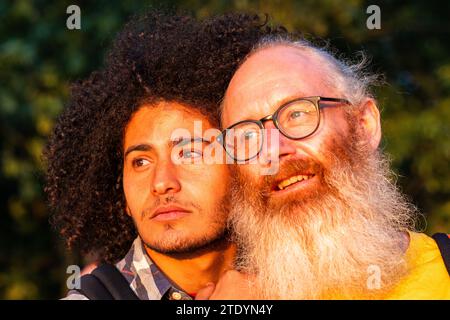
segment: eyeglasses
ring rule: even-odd
[[[264,122],[272,120],[276,128],[286,137],[290,139],[297,140],[305,138],[311,135],[318,129],[320,122],[320,109],[324,106],[320,106],[320,102],[335,102],[350,105],[351,103],[345,99],[315,96],[311,97],[298,98],[283,104],[272,114],[258,120],[244,120],[236,123],[226,129],[217,137],[217,141],[222,144],[228,154],[236,161],[240,162],[250,160],[254,158],[261,152],[264,141]]]

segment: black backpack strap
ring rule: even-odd
[[[90,274],[86,274],[81,277],[80,282],[80,289],[75,290],[86,296],[90,300],[113,300],[113,297],[98,278]]]
[[[432,236],[433,238],[436,242],[440,251],[446,267],[449,274],[450,276],[450,240],[449,235],[448,235],[444,233],[437,233]]]
[[[91,274],[85,275],[81,277],[81,288],[77,290],[91,300],[139,300],[139,299],[131,288],[128,282],[114,265],[108,264],[102,264],[94,270]]]

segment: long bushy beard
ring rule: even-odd
[[[321,184],[320,192],[312,193],[307,197],[281,203],[273,203],[264,191],[261,180],[255,181],[236,166],[234,186],[232,192],[233,207],[229,219],[230,226],[234,233],[234,240],[238,246],[237,269],[255,276],[255,285],[262,299],[358,299],[381,298],[407,273],[408,267],[405,258],[405,231],[413,230],[416,210],[397,189],[391,178],[388,160],[378,152],[369,153],[363,147],[359,147],[356,138],[329,145],[328,165],[315,165],[320,168]],[[381,277],[378,285],[370,284],[371,276],[375,276],[378,270]]]

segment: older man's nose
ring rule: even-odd
[[[263,155],[267,160],[272,161],[276,158],[281,159],[290,155],[295,154],[296,150],[295,145],[293,140],[286,137],[278,130],[272,121],[268,121],[264,123],[266,140],[265,138],[263,149]]]
[[[155,168],[154,173],[152,184],[152,193],[159,196],[170,193],[175,193],[181,191],[181,185],[179,180],[178,180],[176,168],[175,164],[169,159],[163,161],[159,161]]]

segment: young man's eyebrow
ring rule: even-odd
[[[127,148],[126,153],[125,151],[124,157],[126,157],[130,152],[137,151],[148,151],[152,150],[152,147],[148,144],[136,144],[138,145],[133,145]]]
[[[173,147],[174,146],[182,146],[186,144],[194,142],[211,143],[211,141],[204,139],[200,137],[196,138],[185,138],[181,137],[174,140],[170,141],[169,140],[169,145]],[[134,151],[150,151],[153,149],[151,145],[143,143],[144,144],[131,145],[133,146],[128,147],[124,155],[125,158],[129,153],[130,153]]]

